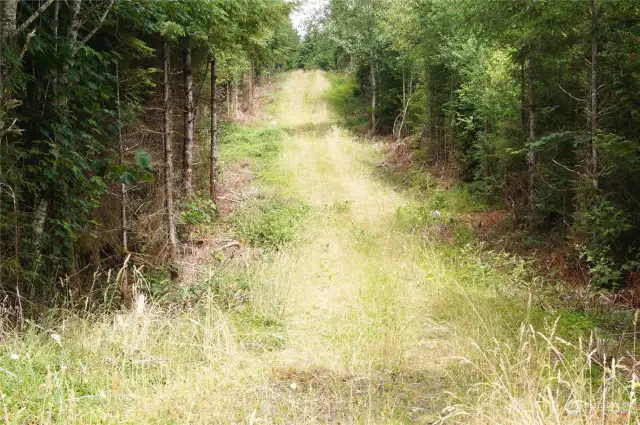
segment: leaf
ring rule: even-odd
[[[146,172],[150,173],[153,172],[153,167],[152,167],[150,155],[145,151],[137,151],[135,155],[135,160],[138,167]]]

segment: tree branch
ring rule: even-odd
[[[35,36],[36,32],[35,27],[27,36],[19,57],[19,60],[21,63],[28,49],[31,39]]]
[[[43,12],[56,0],[49,0],[41,6],[34,13],[15,30],[9,35],[16,35],[23,31],[25,29]]]
[[[90,33],[85,36],[81,42],[74,48],[74,55],[78,49],[89,41],[97,32],[102,26],[113,6],[116,0],[111,0],[108,6],[105,10],[98,23]]]
[[[559,83],[558,86],[565,94],[566,94],[573,99],[579,102],[584,103],[587,101],[583,99],[580,99],[576,97],[563,88]]]

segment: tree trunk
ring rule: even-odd
[[[536,139],[536,90],[535,86],[536,70],[535,46],[530,52],[528,71],[528,108],[529,124],[528,141],[531,145]],[[534,147],[530,147],[528,155],[529,173],[529,192],[528,194],[529,202],[533,202],[535,190],[535,170],[537,163],[537,154]]]
[[[594,189],[598,189],[599,182],[598,179],[598,153],[595,141],[599,127],[598,112],[598,94],[597,77],[598,55],[598,9],[597,0],[591,0],[591,64],[590,68],[591,72],[590,87],[591,121],[591,166],[592,182]]]
[[[234,121],[238,121],[238,105],[239,99],[238,86],[237,77],[233,85],[233,117]]]
[[[371,78],[372,89],[371,110],[371,133],[375,132],[376,122],[376,117],[377,87],[376,70],[376,66],[375,61],[372,57],[370,66]]]
[[[43,234],[50,202],[46,192],[38,201],[38,203],[34,213],[33,230],[34,246],[34,250],[36,254],[36,264],[40,263],[42,252],[42,234]]]
[[[128,251],[127,215],[126,214],[126,185],[122,182],[120,185],[120,200],[121,248],[123,258],[125,257]],[[124,162],[124,152],[125,148],[122,133],[121,106],[120,88],[119,69],[119,63],[116,61],[117,99],[118,133],[119,147],[119,164],[122,166]]]
[[[177,256],[177,243],[174,212],[173,195],[173,163],[172,140],[172,114],[171,103],[170,80],[170,44],[165,40],[163,54],[163,65],[164,69],[163,84],[163,107],[164,115],[163,119],[164,141],[165,179],[165,201],[167,221],[167,227],[169,240],[170,256],[171,260],[175,260]]]
[[[250,61],[250,68],[247,75],[246,80],[247,86],[247,90],[246,103],[247,101],[246,109],[250,115],[253,113],[253,101],[254,87],[253,89],[254,83],[254,66],[253,61]]]
[[[0,0],[0,40],[5,41],[16,31],[17,14],[18,0]]]
[[[182,175],[185,194],[189,197],[193,195],[193,185],[192,181],[193,169],[193,152],[195,136],[195,123],[194,108],[193,85],[192,60],[192,54],[189,40],[187,40],[184,49],[184,57],[183,68],[185,91],[184,135],[183,158],[183,164]]]
[[[227,112],[226,117],[228,121],[231,117],[231,113],[230,96],[230,86],[229,82],[227,82],[225,87],[226,101]]]
[[[520,106],[521,120],[521,125],[523,137],[527,133],[526,106],[526,77],[525,64],[524,59],[521,65],[521,88],[520,86],[521,91],[520,96],[521,102]]]
[[[67,31],[67,36],[73,46],[76,43],[81,22],[79,16],[81,8],[82,0],[69,0],[70,14],[71,12],[69,24]]]
[[[8,101],[4,98],[6,89],[3,83],[9,71],[9,63],[5,59],[5,53],[13,44],[11,41],[16,28],[18,0],[0,0],[0,144],[5,133],[5,105]]]
[[[217,170],[218,148],[218,127],[217,94],[217,78],[216,59],[215,57],[211,59],[211,97],[210,101],[211,117],[211,128],[210,165],[210,194],[212,201],[216,200],[215,196],[216,192],[217,176],[216,177]]]

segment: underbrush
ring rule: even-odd
[[[198,302],[189,307],[183,306],[180,311],[149,305],[140,296],[132,311],[110,314],[95,313],[84,318],[66,311],[63,321],[56,314],[37,323],[29,323],[19,332],[3,330],[0,354],[0,391],[2,395],[2,412],[5,424],[65,424],[216,423],[244,420],[250,413],[229,400],[241,392],[244,381],[242,367],[236,366],[241,350],[273,350],[279,347],[283,340],[281,325],[277,318],[252,310],[249,302],[246,312],[232,311],[221,307],[214,290],[202,294]]]
[[[419,176],[415,171],[403,176],[393,176],[391,184],[413,195],[413,202],[396,210],[394,222],[400,232],[418,234],[426,242],[429,254],[426,280],[433,292],[427,301],[434,318],[448,329],[459,353],[448,370],[452,385],[448,408],[443,411],[437,423],[476,424],[608,424],[640,424],[636,395],[639,386],[637,373],[640,367],[636,348],[637,314],[605,306],[600,308],[590,307],[582,299],[573,299],[558,282],[541,275],[536,265],[516,255],[490,249],[476,239],[470,223],[464,219],[467,214],[482,211],[487,208],[461,187],[443,191],[429,177]]]
[[[636,401],[638,367],[635,334],[637,330],[637,314],[627,313],[616,317],[625,332],[617,335],[598,327],[613,318],[596,311],[572,309],[538,277],[534,267],[521,258],[501,252],[486,251],[479,243],[445,245],[436,241],[428,241],[429,261],[427,282],[432,291],[427,302],[433,318],[447,328],[449,340],[454,341],[455,347],[448,371],[452,385],[448,409],[444,410],[438,423],[479,424],[637,424],[640,418]]]
[[[329,73],[327,75],[330,82],[330,87],[325,96],[326,100],[332,108],[336,115],[340,124],[348,128],[350,128],[367,125],[368,121],[368,106],[360,95],[356,76],[351,73],[345,74],[335,74]]]

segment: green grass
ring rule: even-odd
[[[236,234],[253,246],[279,249],[294,240],[302,228],[303,222],[308,213],[309,207],[302,202],[294,199],[285,199],[272,198],[268,199],[257,199],[246,204],[241,209],[231,220]]]
[[[284,131],[276,126],[272,126],[260,129],[234,124],[226,124],[222,126],[220,146],[220,159],[223,161],[235,161],[243,159],[250,159],[254,160],[267,161],[275,158],[282,149],[282,144],[285,137]]]

